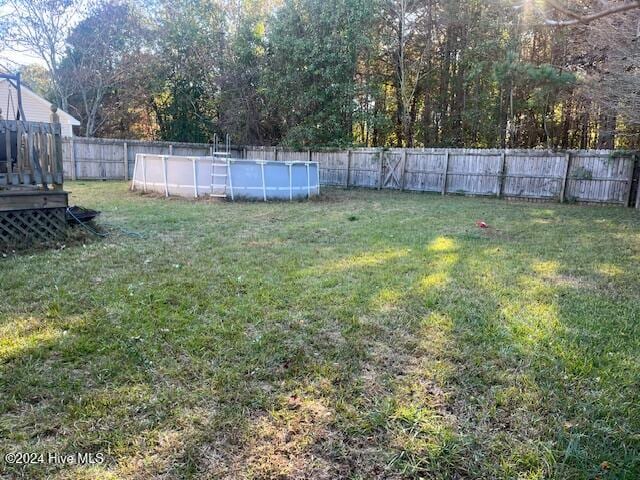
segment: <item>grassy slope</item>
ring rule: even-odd
[[[64,249],[0,259],[0,451],[105,452],[109,461],[98,467],[29,466],[24,470],[0,462],[4,476],[72,478],[396,478],[595,478],[640,478],[640,215],[631,209],[507,203],[495,200],[370,191],[328,191],[323,200],[310,203],[216,203],[158,199],[128,193],[123,183],[69,183],[73,203],[103,210],[102,221],[145,233],[144,240],[118,236]],[[473,225],[480,218],[496,228],[485,231]]]

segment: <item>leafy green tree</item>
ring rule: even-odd
[[[221,129],[232,136],[236,142],[248,144],[260,144],[278,142],[279,134],[270,118],[266,103],[265,92],[260,87],[266,64],[266,26],[271,8],[271,3],[259,0],[244,0],[228,10],[229,28],[224,56],[224,67],[221,79],[219,119]]]
[[[179,0],[175,1],[161,0],[153,19],[156,25],[153,65],[151,69],[153,77],[149,80],[150,104],[156,116],[160,139],[200,142],[207,142],[217,130],[218,118],[218,100],[223,64],[226,24],[224,12],[215,0]]]
[[[624,13],[612,11],[588,25],[575,25],[576,16],[548,2],[525,2],[516,10],[508,0],[174,0],[95,1],[87,12],[84,0],[0,0],[8,14],[0,19],[1,43],[15,49],[30,49],[42,57],[49,72],[50,94],[82,118],[87,135],[132,136],[189,141],[207,141],[215,134],[230,133],[236,143],[281,144],[303,147],[356,145],[387,146],[534,147],[633,147],[640,144],[637,98],[637,12],[630,8]],[[543,25],[549,23],[571,23],[565,30]]]
[[[273,19],[268,29],[267,58],[266,71],[261,83],[273,115],[272,119],[282,133],[282,141],[286,144],[302,146],[313,145],[343,145],[352,143],[356,89],[356,76],[359,59],[369,44],[376,3],[368,0],[286,0]]]

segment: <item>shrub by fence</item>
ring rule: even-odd
[[[232,146],[232,157],[285,161],[304,160],[317,161],[320,165],[321,184],[349,187],[377,188],[457,194],[490,196],[547,201],[601,203],[640,207],[639,181],[640,167],[635,155],[607,150],[573,151],[473,149],[378,149],[364,148],[344,150],[315,150],[297,151],[272,147]],[[192,156],[206,156],[213,152],[215,146],[207,144],[156,142],[127,140],[82,138],[64,139],[63,148],[64,171],[68,179],[131,179],[136,153]]]

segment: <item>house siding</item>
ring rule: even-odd
[[[23,88],[22,97],[22,102],[26,120],[37,122],[50,122],[50,118],[51,112],[49,103],[31,92],[26,92]],[[3,118],[7,119],[11,119],[15,118],[15,111],[17,108],[17,94],[14,88],[5,81],[0,81],[0,106]],[[73,136],[72,125],[68,116],[59,113],[62,135],[64,137],[69,137]]]

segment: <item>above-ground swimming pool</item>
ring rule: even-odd
[[[140,189],[144,191],[157,192],[168,196],[175,195],[190,198],[204,196],[227,197],[231,199],[268,200],[288,200],[309,198],[320,194],[318,162],[294,161],[290,162],[226,158],[223,154],[205,157],[194,157],[138,154],[136,158],[131,186],[132,190]]]

